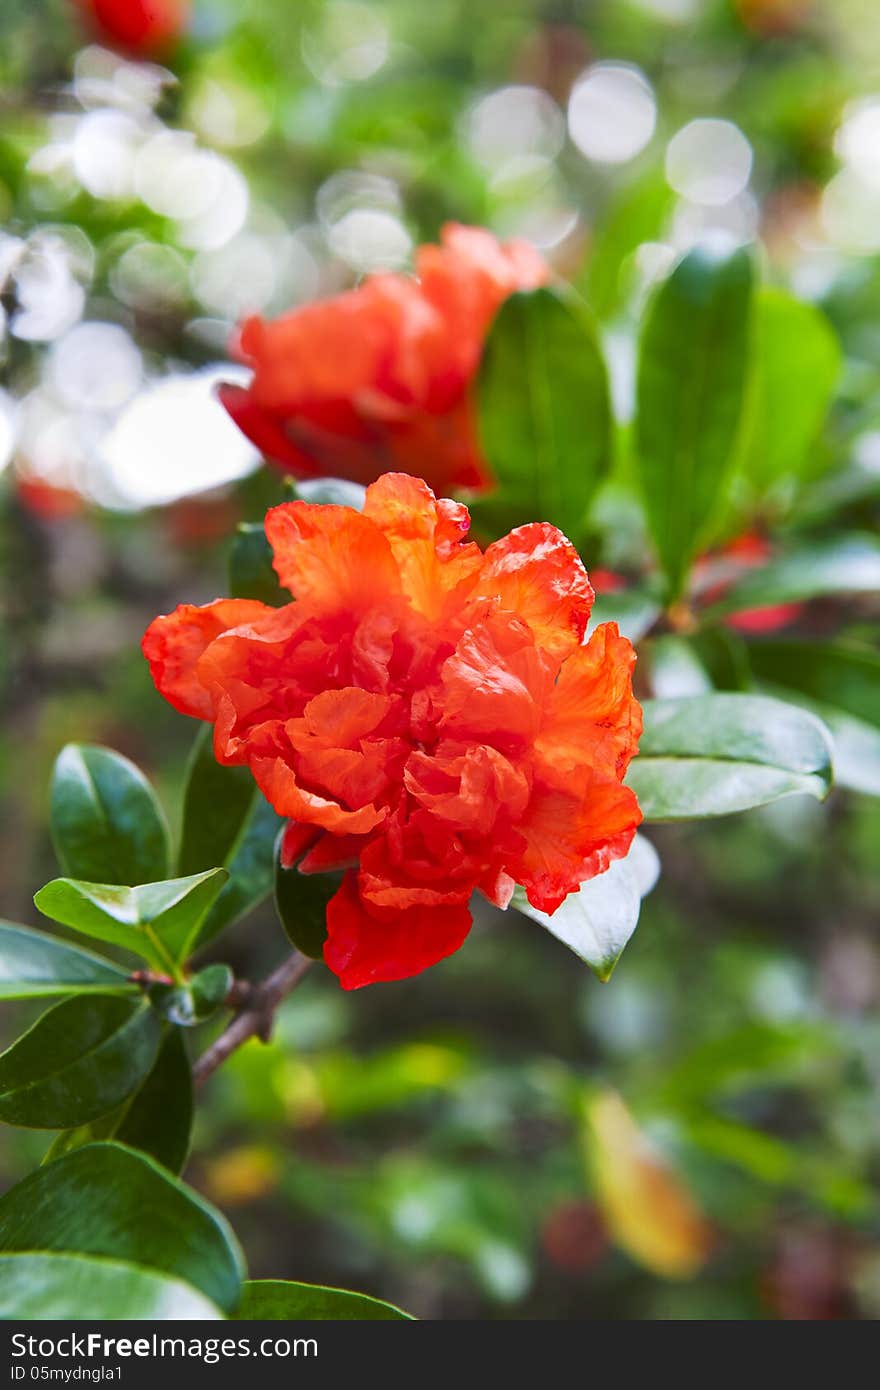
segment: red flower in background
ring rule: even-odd
[[[190,0],[78,0],[79,7],[104,41],[138,56],[150,56],[168,49],[182,35],[189,16]]]
[[[609,622],[582,644],[594,594],[578,555],[559,530],[542,522],[521,527],[482,551],[467,539],[467,508],[435,497],[421,481],[389,474],[368,488],[364,511],[294,502],[273,508],[265,518],[276,570],[297,601],[277,610],[251,600],[219,600],[202,608],[185,605],[151,623],[142,645],[159,692],[185,714],[214,722],[214,753],[223,764],[247,764],[274,809],[289,819],[283,857],[306,873],[346,866],[348,871],[328,910],[325,960],[346,988],[411,976],[456,950],[471,927],[469,899],[475,888],[503,908],[518,882],[538,908],[552,912],[570,892],[627,852],[641,817],[634,793],[620,784],[641,732],[641,711],[631,692],[634,649]]]
[[[486,486],[489,468],[481,457],[468,389],[476,371],[489,325],[500,305],[512,292],[535,288],[548,280],[548,269],[539,254],[524,241],[500,243],[488,231],[451,224],[443,229],[441,245],[423,245],[416,254],[416,278],[398,274],[375,274],[350,292],[300,308],[270,323],[256,317],[242,324],[236,354],[255,371],[250,387],[222,386],[220,396],[231,416],[264,454],[298,477],[338,475],[366,485],[388,470],[402,470],[425,479],[436,490]]]
[[[770,542],[756,532],[746,532],[729,542],[713,555],[704,556],[696,566],[695,577],[702,582],[701,601],[705,604],[716,602],[725,597],[735,582],[746,572],[763,568],[773,557],[774,551]],[[802,603],[795,602],[763,606],[729,614],[725,619],[726,626],[749,635],[758,635],[777,631],[797,620],[805,608]]]

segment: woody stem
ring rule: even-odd
[[[275,1013],[279,1005],[297,986],[311,964],[311,960],[295,950],[276,970],[260,983],[238,993],[227,1002],[242,1006],[224,1031],[197,1060],[193,1067],[194,1086],[200,1087],[226,1059],[245,1042],[255,1035],[267,1042],[271,1034]]]

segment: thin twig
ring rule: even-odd
[[[197,1060],[193,1068],[193,1082],[200,1087],[234,1051],[250,1038],[256,1036],[267,1042],[271,1034],[275,1013],[280,1003],[296,987],[311,964],[311,960],[298,952],[294,953],[260,984],[248,991],[244,1005],[224,1031]]]

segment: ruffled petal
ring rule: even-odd
[[[350,871],[326,910],[328,935],[324,948],[324,960],[338,977],[343,988],[350,990],[379,982],[403,979],[419,973],[460,948],[471,926],[471,914],[466,905],[419,907],[384,913],[368,910],[358,894],[356,874]]]
[[[586,571],[574,547],[557,528],[547,523],[537,522],[517,528],[487,548],[479,581],[472,596],[497,597],[502,608],[516,613],[530,628],[538,646],[560,660],[579,647],[587,627],[594,596]]]
[[[536,752],[543,763],[559,770],[563,780],[569,769],[589,765],[611,776],[622,777],[637,749],[642,727],[642,710],[632,693],[632,675],[636,654],[629,640],[621,636],[615,623],[605,623],[596,628],[587,644],[581,647],[564,662],[550,698],[544,723],[536,743]]]
[[[300,600],[309,600],[324,609],[365,607],[372,602],[385,602],[400,590],[397,568],[387,539],[369,518],[348,507],[333,505],[317,505],[296,501],[276,506],[266,514],[266,534],[274,553],[274,566],[281,582]]]
[[[351,810],[344,808],[336,801],[300,786],[293,768],[281,757],[268,758],[253,757],[249,764],[260,789],[280,816],[319,826],[334,833],[363,834],[373,829],[383,821],[387,813],[386,808],[377,808],[370,804]]]
[[[437,621],[474,581],[482,565],[482,555],[477,544],[465,541],[471,521],[466,506],[447,500],[438,503],[429,487],[419,479],[405,474],[386,474],[367,489],[363,515],[371,520],[386,538],[398,568],[401,588],[414,608],[429,619]]]
[[[150,624],[142,640],[142,650],[149,663],[154,683],[161,694],[180,712],[193,717],[211,720],[214,716],[214,701],[199,677],[197,665],[206,648],[220,635],[231,629],[251,624],[273,613],[273,609],[257,601],[242,599],[221,599],[205,606],[181,605],[170,614],[158,617]]]
[[[581,775],[579,788],[570,790],[543,786],[536,788],[527,813],[517,827],[528,842],[518,861],[506,863],[507,870],[525,889],[530,902],[541,910],[551,912],[583,882],[608,868],[611,862],[626,855],[642,817],[635,794],[615,780]]]

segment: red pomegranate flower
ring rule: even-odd
[[[471,925],[468,902],[475,888],[504,908],[518,882],[534,905],[550,913],[579,885],[627,853],[641,816],[634,793],[620,784],[641,733],[641,710],[631,691],[634,650],[612,622],[601,626],[582,644],[594,594],[579,556],[558,529],[541,522],[520,527],[482,551],[466,538],[470,518],[462,504],[436,499],[422,481],[399,474],[384,476],[368,489],[363,514],[346,507],[292,502],[270,509],[265,522],[278,574],[297,600],[277,610],[251,600],[222,599],[203,607],[184,605],[151,623],[142,645],[158,689],[179,711],[214,723],[215,756],[224,764],[247,764],[274,809],[289,819],[283,858],[307,873],[346,866],[348,872],[328,909],[325,960],[347,989],[413,975],[459,948]]]
[[[476,372],[489,325],[500,305],[512,292],[535,288],[548,280],[548,269],[539,254],[525,242],[500,243],[486,230],[450,225],[443,229],[441,245],[423,245],[416,254],[416,278],[398,274],[375,274],[353,291],[305,306],[269,323],[254,316],[241,326],[235,353],[255,371],[249,387],[223,386],[219,394],[230,415],[264,454],[298,477],[333,475],[368,484],[386,471],[399,469],[422,477],[436,490],[486,486],[489,471],[480,454],[468,388]]]
[[[188,20],[190,5],[189,0],[77,0],[80,9],[104,41],[137,56],[150,56],[167,50],[181,36]]]

